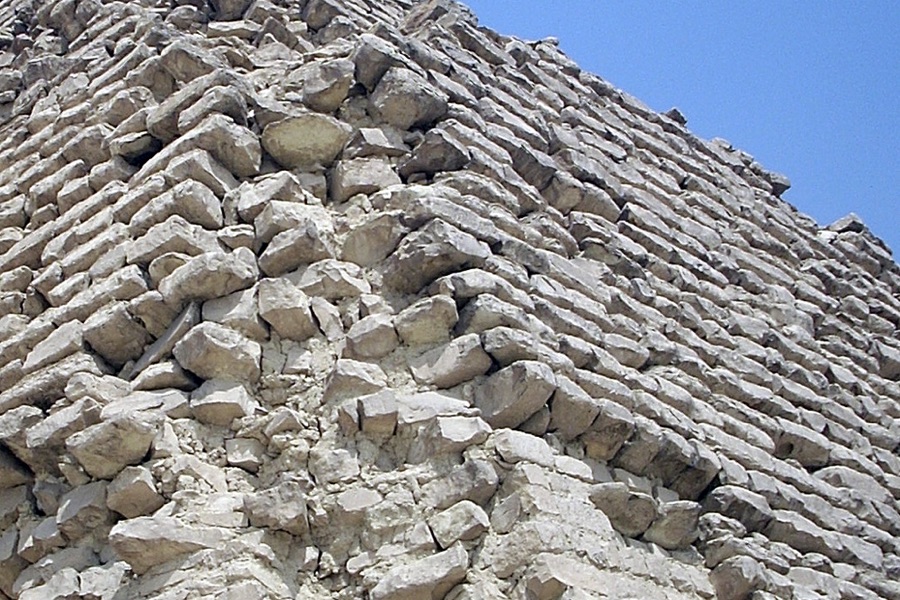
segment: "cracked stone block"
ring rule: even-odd
[[[68,438],[65,446],[91,476],[102,479],[112,479],[126,466],[139,463],[144,459],[156,434],[158,419],[155,415],[142,412],[135,412],[131,414],[123,413],[102,421],[83,430]]]
[[[555,376],[550,368],[544,364],[534,361],[519,361],[495,373],[479,386],[476,391],[475,404],[482,412],[482,417],[493,427],[518,427],[547,403],[556,388]]]
[[[450,547],[458,540],[466,541],[476,539],[489,529],[490,523],[487,513],[478,505],[468,500],[464,500],[433,516],[428,523],[442,550]]]
[[[242,384],[224,379],[209,379],[191,394],[190,408],[195,418],[204,423],[226,427],[230,425],[234,419],[239,419],[253,414],[258,404],[250,395]]]
[[[657,504],[653,497],[648,494],[633,490],[624,482],[599,483],[591,488],[590,498],[594,505],[606,515],[615,529],[625,536],[630,537],[637,537],[643,534],[659,516]]]
[[[216,547],[226,539],[225,533],[219,528],[188,525],[175,517],[164,516],[142,517],[122,520],[113,527],[109,535],[110,545],[118,557],[128,563],[136,574],[142,574],[154,567],[203,549]]]
[[[492,363],[490,357],[484,351],[481,345],[480,337],[476,334],[471,334],[454,339],[444,346],[436,348],[410,360],[410,369],[416,381],[442,388],[450,388],[487,372]]]
[[[165,500],[158,492],[152,475],[149,469],[143,466],[125,467],[107,486],[106,499],[107,507],[127,518],[132,518],[149,515],[164,505]]]
[[[267,125],[263,131],[261,140],[264,148],[279,164],[289,169],[300,168],[309,168],[317,165],[330,166],[339,154],[350,135],[351,130],[349,126],[332,117],[320,114],[310,113],[294,117],[290,117]]]
[[[438,600],[443,599],[452,588],[465,579],[468,565],[468,554],[461,544],[456,544],[449,549],[429,557],[395,566],[385,574],[370,592],[371,600],[401,600],[405,598],[428,597]]]
[[[248,339],[236,331],[212,322],[204,322],[194,327],[174,347],[173,354],[183,368],[204,379],[212,379],[221,378],[254,381],[259,378],[262,352],[259,344]]]

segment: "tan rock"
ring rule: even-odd
[[[458,320],[458,314],[455,301],[447,296],[440,295],[422,299],[400,312],[395,319],[395,326],[398,334],[405,344],[410,345],[428,344],[447,341],[451,330]]]
[[[224,379],[209,379],[191,394],[190,408],[195,418],[204,423],[226,427],[231,425],[232,421],[253,414],[258,404],[249,394],[242,384]]]
[[[302,223],[275,235],[259,258],[259,267],[267,275],[271,277],[277,277],[302,266],[335,256],[334,241],[334,231],[330,220],[307,218]]]
[[[121,414],[91,426],[69,438],[66,443],[66,447],[91,476],[102,479],[112,479],[126,466],[139,463],[145,457],[156,434],[157,426],[157,417],[147,413],[135,412],[131,414]]]
[[[399,345],[399,340],[393,324],[392,316],[385,314],[376,314],[365,317],[354,324],[347,333],[347,355],[354,358],[365,359],[375,359],[380,358],[392,352]]]
[[[442,600],[450,590],[465,578],[468,565],[468,554],[460,543],[447,550],[423,559],[393,567],[370,592],[371,600],[399,600],[411,598],[429,598],[433,600]]]
[[[427,126],[445,115],[448,108],[447,96],[435,88],[419,75],[407,69],[392,66],[382,77],[369,98],[370,107],[374,114],[391,125],[404,130],[413,128]]]
[[[644,533],[644,539],[657,544],[668,550],[687,549],[698,537],[698,524],[701,508],[697,502],[685,501],[664,502],[659,504],[659,516]]]
[[[590,499],[597,507],[606,514],[614,528],[625,536],[632,537],[637,537],[644,533],[658,516],[657,502],[648,494],[630,489],[626,483],[622,482],[599,483],[591,488]]]
[[[500,370],[479,386],[476,392],[475,405],[482,410],[482,417],[494,427],[515,427],[519,425],[544,406],[556,389],[555,375],[545,364],[533,361],[520,361]]]
[[[304,535],[308,530],[306,497],[301,485],[294,482],[286,482],[261,492],[246,495],[244,503],[244,508],[252,526],[285,531],[294,535]]]
[[[464,500],[437,514],[429,519],[428,523],[441,548],[449,548],[458,540],[467,541],[476,539],[489,529],[490,523],[488,516],[480,506],[468,500]]]
[[[158,492],[152,474],[148,468],[141,466],[125,467],[108,486],[106,498],[107,507],[128,519],[142,516],[149,515],[164,505],[165,500]]]
[[[258,273],[255,255],[249,249],[240,248],[232,253],[219,252],[215,253],[206,253],[193,258],[166,277],[159,285],[159,290],[166,302],[173,306],[189,300],[206,300],[225,296],[239,290],[249,288],[257,281]]]
[[[310,298],[295,285],[285,278],[277,279],[263,279],[258,285],[258,296],[259,315],[281,338],[297,341],[303,341],[319,332],[310,308]]]
[[[109,535],[109,542],[114,552],[123,560],[128,563],[137,574],[143,574],[153,567],[206,548],[214,548],[226,539],[225,534],[217,528],[192,526],[185,524],[175,517],[139,517],[121,521],[112,528]]]
[[[432,350],[420,356],[410,360],[410,369],[417,382],[442,388],[450,388],[487,372],[492,363],[490,357],[484,352],[478,334],[471,334],[454,339],[444,346]]]
[[[401,183],[400,178],[387,160],[379,158],[357,158],[355,159],[339,161],[332,171],[331,188],[331,199],[337,203],[345,202],[357,194],[371,194],[392,185],[397,185]]]
[[[259,345],[233,330],[215,323],[205,322],[195,327],[180,341],[174,347],[173,354],[183,368],[205,379],[227,378],[252,381],[258,380],[260,373],[261,349]]]
[[[56,518],[58,528],[67,539],[73,542],[109,521],[110,515],[106,505],[106,496],[107,482],[99,481],[78,487],[62,496]]]
[[[333,112],[338,109],[347,97],[354,80],[354,63],[345,57],[328,60],[312,62],[289,74],[286,83],[287,89],[297,91],[301,96],[303,102],[313,110],[325,113]]]
[[[317,165],[330,166],[340,152],[350,135],[350,128],[334,118],[319,114],[310,113],[299,116],[292,117],[267,125],[262,134],[262,144],[265,149],[278,163],[287,168],[309,168]]]

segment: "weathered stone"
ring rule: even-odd
[[[347,333],[347,351],[351,357],[363,359],[374,359],[383,357],[393,351],[399,345],[399,340],[393,324],[393,320],[390,315],[382,314],[376,314],[363,318],[352,326]]]
[[[464,500],[437,514],[430,519],[428,523],[441,548],[449,548],[458,540],[467,541],[476,539],[490,527],[489,517],[481,507],[468,500]]]
[[[331,199],[337,203],[345,202],[357,194],[370,194],[391,186],[402,183],[388,161],[380,158],[357,158],[355,159],[339,161],[332,171],[331,178]]]
[[[0,490],[11,488],[27,483],[31,483],[32,479],[32,475],[28,468],[23,464],[13,455],[9,453],[6,449],[0,448]]]
[[[370,597],[374,600],[400,600],[406,598],[430,598],[434,600],[442,600],[449,590],[465,578],[468,562],[468,554],[461,544],[457,544],[445,551],[407,564],[402,564],[391,569],[370,592]]]
[[[77,540],[108,521],[110,517],[106,504],[106,496],[107,482],[99,481],[78,487],[67,493],[61,498],[59,509],[56,516],[57,525],[61,533],[71,541]]]
[[[364,267],[377,264],[392,253],[409,230],[401,222],[400,215],[395,213],[382,213],[375,216],[365,223],[353,229],[345,239],[342,251],[342,259]]]
[[[447,345],[432,350],[410,361],[410,369],[416,381],[441,388],[449,388],[469,380],[485,373],[491,367],[491,359],[483,350],[479,337],[476,333],[454,339]]]
[[[56,362],[82,349],[83,345],[83,327],[80,321],[71,321],[60,326],[30,351],[22,366],[23,373],[29,373]]]
[[[128,312],[125,302],[118,302],[100,312],[94,314],[84,324],[84,340],[90,345],[92,349],[113,365],[120,366],[126,362],[140,357],[143,353],[145,347],[152,339],[144,327]]]
[[[630,489],[626,483],[621,482],[600,483],[591,488],[590,499],[609,519],[614,528],[625,536],[636,537],[642,535],[659,515],[656,501],[650,495]]]
[[[296,284],[307,295],[333,300],[357,297],[371,292],[371,286],[365,278],[362,269],[353,264],[330,259],[325,259],[287,275],[287,278]]]
[[[743,488],[731,485],[716,487],[704,500],[704,508],[708,511],[714,511],[735,519],[742,523],[748,531],[764,531],[772,518],[773,514],[768,502],[764,496]]]
[[[448,99],[443,93],[432,86],[423,78],[412,71],[398,67],[392,67],[381,78],[369,98],[370,109],[376,116],[393,126],[402,129],[427,126],[445,115],[448,108]]]
[[[267,275],[271,277],[277,277],[304,265],[334,257],[335,253],[333,240],[334,234],[330,220],[307,218],[301,223],[274,236],[259,259],[259,267]]]
[[[287,482],[261,492],[249,494],[245,497],[244,508],[253,526],[262,527],[285,531],[294,535],[303,535],[310,529],[307,520],[307,508],[305,494],[301,485],[294,482]]]
[[[253,414],[257,403],[249,394],[242,384],[222,379],[210,379],[204,383],[196,390],[191,395],[190,409],[193,414],[199,421],[213,425],[224,426],[229,426],[234,419],[239,419]]]
[[[265,448],[258,440],[250,438],[235,438],[226,441],[226,459],[229,465],[241,468],[252,473],[256,473],[262,464],[265,453]]]
[[[385,283],[401,292],[414,293],[420,290],[440,276],[469,267],[480,266],[490,255],[490,250],[484,243],[477,240],[472,236],[439,219],[435,219],[422,228],[407,236],[387,262],[385,273]]]
[[[270,324],[272,328],[281,338],[302,341],[316,334],[318,330],[310,309],[310,299],[296,285],[285,279],[265,279],[260,282],[258,289],[259,316],[265,321]]]
[[[114,480],[109,483],[106,492],[106,499],[107,507],[128,519],[148,515],[162,507],[165,501],[158,492],[152,475],[146,467],[141,466],[125,467]]]
[[[310,113],[296,117],[292,117],[267,125],[264,130],[261,138],[263,147],[278,163],[287,168],[309,168],[317,165],[330,166],[339,154],[350,135],[350,127],[331,117],[319,114]]]
[[[644,533],[644,539],[657,544],[668,550],[686,549],[694,542],[699,534],[698,527],[700,512],[700,505],[691,501],[675,501],[659,503],[659,516]]]
[[[718,598],[725,600],[747,600],[755,590],[760,589],[764,586],[764,571],[763,566],[753,559],[747,556],[735,556],[724,561],[715,568],[710,576]]]
[[[119,415],[91,426],[69,438],[66,443],[66,447],[91,476],[102,479],[112,479],[126,466],[139,463],[146,456],[157,430],[157,418],[151,414],[136,412],[130,415]]]
[[[180,341],[174,346],[173,354],[182,367],[204,379],[229,378],[233,379],[255,381],[260,375],[261,350],[259,345],[233,330],[215,323],[205,322],[195,327]]]
[[[411,157],[402,163],[399,168],[400,175],[407,178],[416,173],[424,173],[430,176],[443,171],[456,171],[464,168],[471,159],[471,153],[461,142],[453,138],[444,129],[432,129],[426,133],[424,139],[415,149]]]
[[[255,257],[251,251],[245,248],[240,248],[232,253],[207,253],[193,258],[173,272],[160,283],[159,290],[166,302],[172,305],[191,300],[205,300],[221,297],[252,286],[258,278],[258,271]]]
[[[120,558],[129,564],[135,573],[142,574],[154,567],[194,552],[207,548],[214,548],[226,538],[225,534],[217,528],[187,525],[175,517],[159,516],[155,517],[140,517],[120,521],[110,530],[109,539],[111,547]]]
[[[478,387],[474,404],[482,411],[483,418],[494,427],[517,427],[547,403],[556,388],[555,377],[547,365],[533,361],[519,361],[496,373]]]
[[[379,366],[348,359],[340,359],[336,363],[326,383],[324,398],[329,401],[337,400],[374,393],[386,387],[387,379],[383,370]]]
[[[458,314],[455,302],[447,296],[433,296],[419,301],[402,311],[395,319],[395,329],[405,344],[410,345],[428,344],[447,341],[451,330],[458,320]]]
[[[288,77],[286,85],[289,90],[296,90],[300,95],[303,102],[313,110],[325,113],[331,113],[338,109],[347,97],[354,80],[355,65],[351,60],[343,58],[312,62],[291,73]]]

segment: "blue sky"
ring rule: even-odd
[[[798,0],[790,2],[768,0],[725,2],[627,0],[615,2],[596,0],[466,0],[484,26],[529,40],[552,36],[560,39],[562,49],[585,69],[595,73],[661,112],[677,105],[687,117],[689,128],[703,138],[722,137],[754,156],[765,168],[787,174],[794,186],[783,197],[824,226],[853,211],[900,256],[900,2],[877,0],[863,2]]]

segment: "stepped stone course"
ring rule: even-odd
[[[823,229],[780,198],[790,183],[726,141],[696,138],[680,110],[657,113],[565,57],[554,40],[525,41],[496,34],[454,0],[215,0],[211,2],[0,0],[0,600],[90,599],[114,600],[495,599],[900,599],[900,271],[887,247],[853,214]]]

